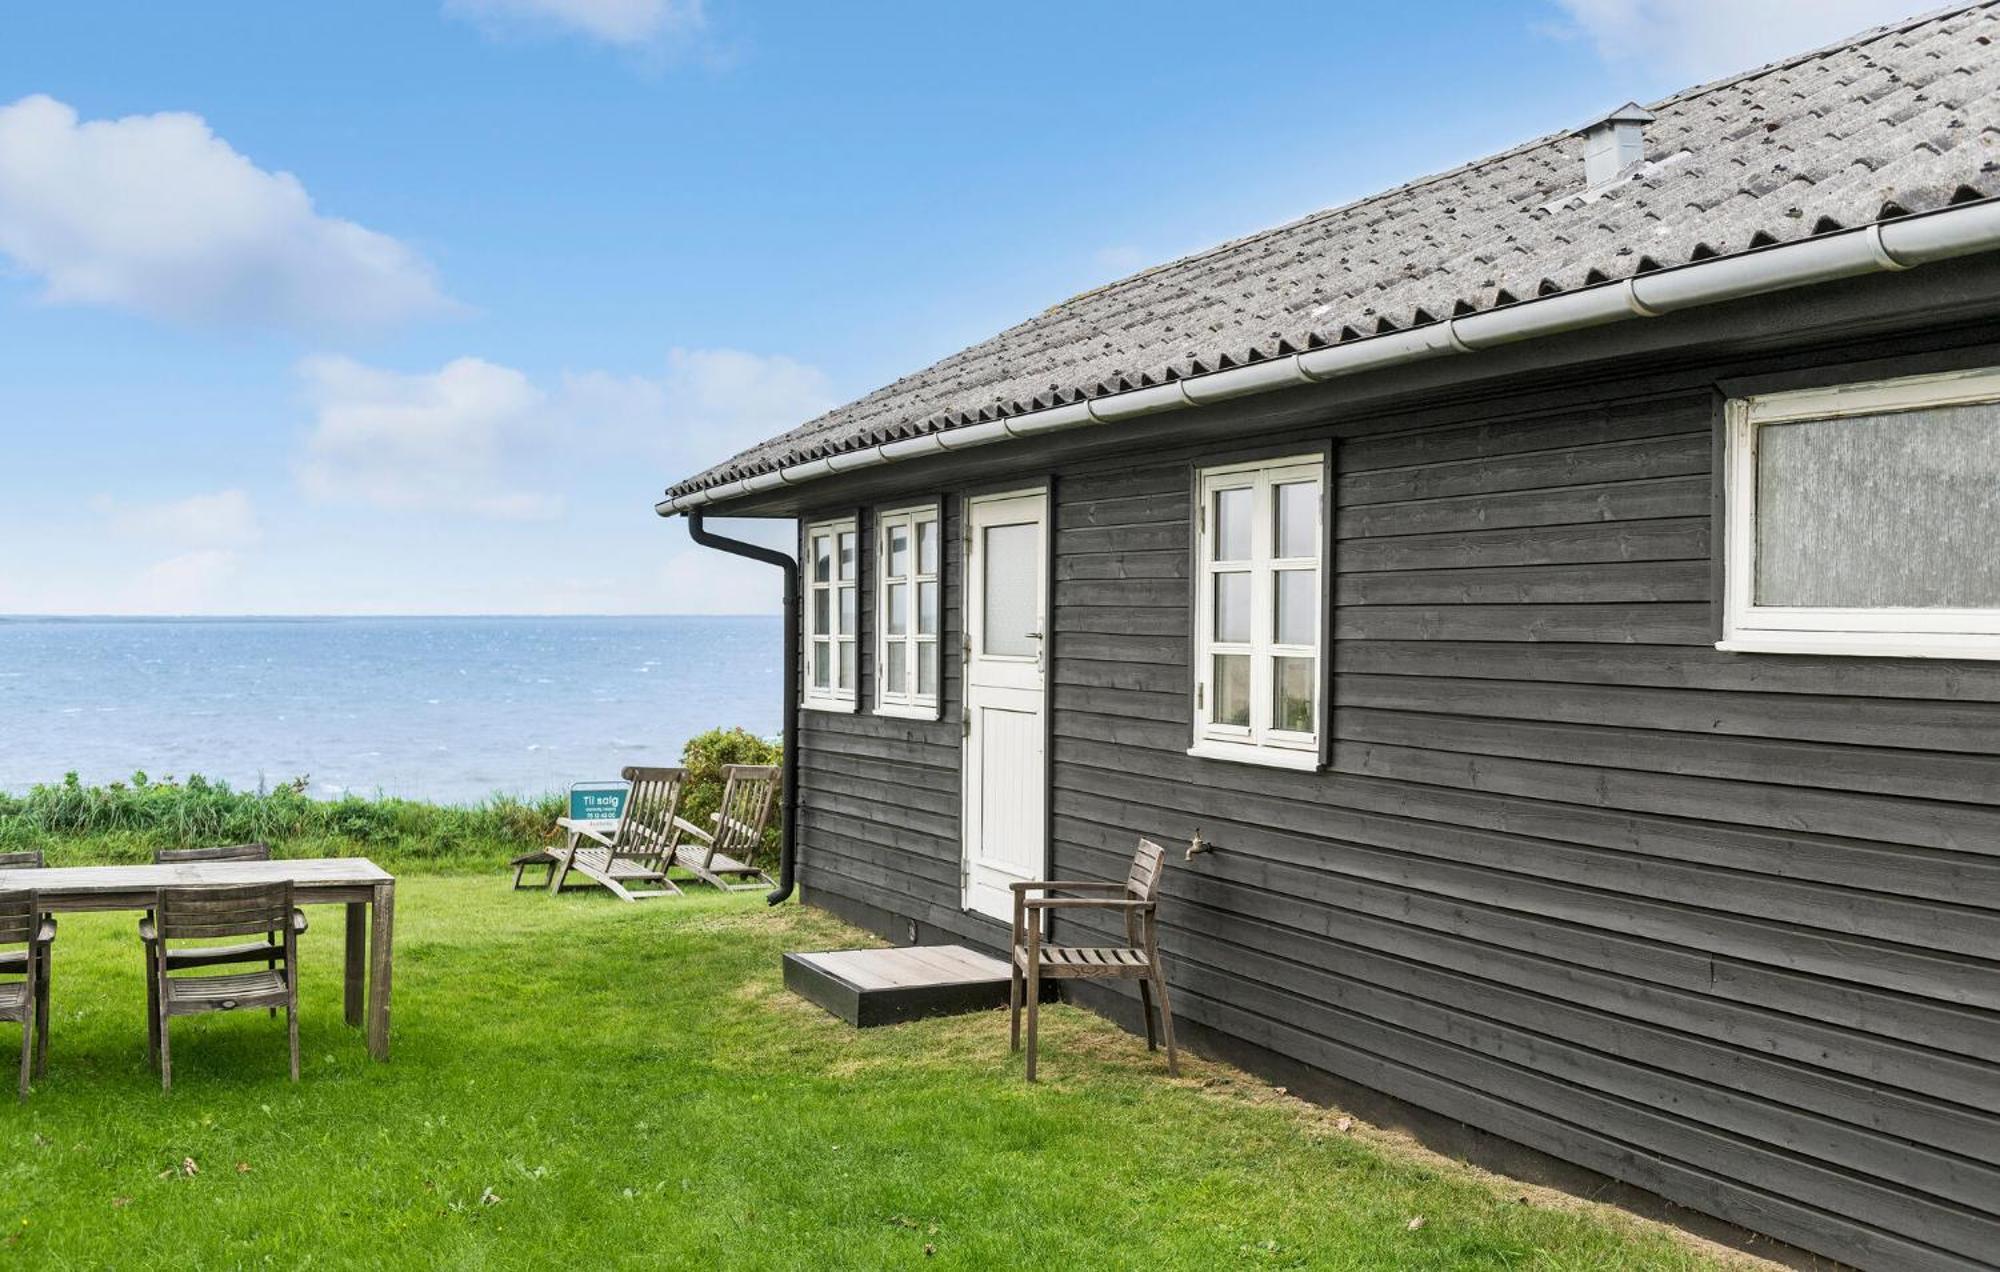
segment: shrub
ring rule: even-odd
[[[682,816],[690,823],[708,829],[710,816],[718,810],[725,784],[723,767],[733,764],[774,765],[782,762],[782,748],[740,727],[711,729],[690,739],[683,751],[683,764],[686,774]],[[774,803],[773,815],[763,841],[763,855],[767,860],[776,849],[782,812]]]

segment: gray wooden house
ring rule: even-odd
[[[784,556],[797,654],[787,887],[891,938],[1003,947],[1007,880],[1120,876],[1137,836],[1213,847],[1169,869],[1161,918],[1179,1018],[1198,1046],[1468,1149],[1517,1146],[1802,1247],[1870,1268],[1971,1268],[2000,1260],[2000,8],[1981,4],[1894,26],[1104,285],[670,488],[658,509],[720,547],[704,515],[796,518],[798,562]],[[1131,1022],[1133,1002],[1106,989],[1080,1000]]]

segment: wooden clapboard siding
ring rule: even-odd
[[[1052,869],[1060,876],[1106,877],[1137,834],[1182,844],[1198,829],[1217,851],[1170,870],[1162,915],[1179,1008],[1192,1020],[1805,1246],[1884,1266],[1968,1266],[2000,1244],[2000,669],[1989,665],[1732,657],[1713,650],[1713,396],[1694,383],[1682,392],[1496,420],[1462,414],[1336,430],[1332,769],[1312,775],[1188,757],[1190,467],[1242,458],[1231,449],[1191,449],[1057,471]]]
[[[1726,655],[1714,650],[1716,381],[1843,359],[1831,350],[1721,367],[1653,368],[1642,389],[1533,385],[1504,397],[1349,417],[1219,444],[1176,443],[1056,465],[1052,475],[1051,873],[1115,878],[1139,835],[1181,846],[1198,830],[1215,851],[1167,870],[1162,936],[1179,1014],[1196,1025],[1807,1248],[1873,1268],[1969,1268],[2000,1253],[2000,662]],[[1194,467],[1334,446],[1330,765],[1312,774],[1190,757],[1191,474]],[[949,657],[943,721],[807,714],[802,741],[801,876],[809,895],[884,927],[911,921],[991,949],[999,930],[959,909],[958,674]],[[946,641],[958,647],[959,548],[956,495],[947,503]],[[1063,918],[1078,938],[1116,935],[1090,919]]]
[[[863,531],[860,709],[851,714],[804,710],[800,729],[800,882],[807,898],[835,902],[842,898],[880,912],[915,919],[946,931],[977,930],[976,924],[960,915],[960,787],[959,756],[960,666],[954,654],[960,636],[960,501],[946,498],[940,525],[943,573],[940,602],[940,719],[926,721],[873,714],[875,614],[871,603],[876,571],[872,547],[876,512],[915,502],[905,498],[862,509],[858,518]]]

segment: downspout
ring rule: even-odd
[[[714,533],[705,527],[703,510],[697,507],[687,511],[689,536],[698,545],[775,566],[783,571],[783,655],[784,659],[781,794],[782,816],[778,886],[766,896],[767,903],[775,906],[789,899],[795,888],[796,846],[798,802],[797,779],[797,708],[801,657],[799,611],[800,595],[798,562],[792,557],[775,550]]]

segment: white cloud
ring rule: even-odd
[[[574,499],[602,499],[610,490],[629,490],[633,507],[642,509],[668,482],[815,415],[833,402],[827,379],[816,369],[788,358],[727,350],[673,350],[659,375],[619,375],[601,371],[568,372],[548,391],[517,370],[467,356],[432,372],[406,373],[376,369],[340,356],[310,358],[299,366],[315,416],[298,472],[308,495],[327,502],[358,502],[391,509],[435,509],[509,520],[556,519]]]
[[[173,615],[213,612],[224,602],[228,585],[236,578],[240,562],[239,554],[230,550],[203,549],[177,555],[151,565],[127,591],[119,612]]]
[[[761,355],[730,349],[670,350],[664,371],[657,375],[615,375],[599,371],[565,373],[562,392],[572,413],[585,428],[638,442],[665,466],[688,470],[671,474],[675,478],[728,457],[750,445],[811,419],[836,403],[827,377],[817,368],[780,355]]]
[[[658,573],[659,596],[673,598],[678,613],[713,615],[758,614],[777,612],[783,602],[782,572],[770,566],[751,562],[688,542]],[[709,523],[711,529],[728,536],[791,553],[797,550],[795,523],[789,520],[736,520]],[[685,531],[678,532],[685,542]]]
[[[446,10],[465,14],[488,24],[522,24],[563,28],[608,44],[631,47],[653,44],[668,38],[688,36],[703,29],[707,18],[701,0],[447,0]]]
[[[1555,0],[1571,21],[1560,33],[1588,38],[1605,61],[1614,65],[1632,65],[1691,84],[1737,73],[1826,44],[1873,26],[1895,21],[1931,6],[1920,0],[1627,0]]]
[[[230,489],[161,503],[125,504],[103,494],[90,500],[91,509],[106,517],[114,532],[142,543],[201,549],[229,549],[245,547],[258,541],[261,531],[251,497],[241,489]]]
[[[561,512],[560,500],[522,479],[551,438],[546,396],[518,371],[475,358],[458,358],[435,372],[410,374],[372,368],[345,357],[324,356],[306,359],[298,367],[316,415],[299,474],[309,496],[328,502],[359,502],[392,509],[432,508],[509,519],[547,518]]]
[[[0,108],[0,254],[42,282],[42,297],[50,303],[103,305],[166,319],[215,324],[276,325],[307,331],[368,327],[449,309],[429,266],[405,244],[353,222],[320,214],[296,176],[260,169],[190,113],[164,113],[80,122],[74,108],[37,94]]]

